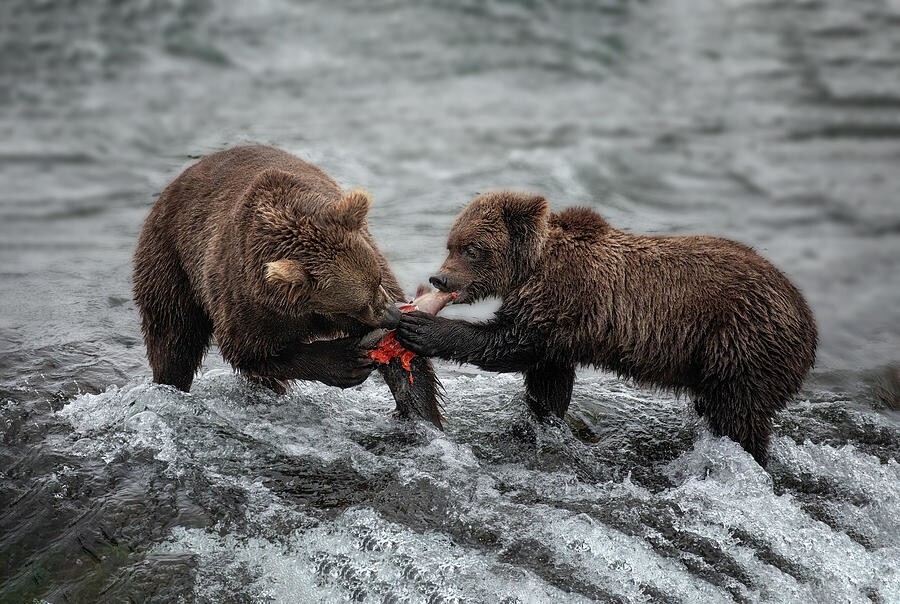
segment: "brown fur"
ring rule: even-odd
[[[412,349],[490,368],[525,372],[529,402],[538,413],[552,412],[562,417],[568,405],[576,366],[586,364],[614,371],[642,383],[692,393],[698,413],[706,416],[713,431],[739,441],[762,465],[766,461],[772,418],[795,395],[814,360],[817,337],[814,319],[802,295],[782,273],[747,246],[723,238],[694,236],[668,237],[633,235],[617,230],[591,209],[573,208],[551,215],[543,197],[500,191],[479,196],[459,215],[448,237],[449,256],[432,282],[446,291],[461,291],[460,301],[468,302],[491,295],[503,298],[495,321],[467,330],[442,318],[431,324],[424,318],[401,319],[398,335]],[[429,349],[432,338],[446,343]],[[479,341],[479,351],[463,341]]]
[[[374,366],[357,340],[395,310],[393,302],[403,300],[402,291],[370,235],[365,220],[371,202],[362,190],[345,194],[325,172],[285,152],[270,147],[253,146],[235,148],[210,155],[187,169],[162,192],[144,225],[134,258],[134,297],[140,311],[148,357],[156,381],[188,390],[213,335],[225,360],[247,377],[282,393],[291,379],[310,379],[344,387],[363,381]],[[423,386],[434,379],[423,375]]]

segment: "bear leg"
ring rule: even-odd
[[[725,393],[707,394],[697,400],[704,400],[705,412],[711,431],[718,436],[727,436],[741,445],[764,468],[768,460],[768,449],[772,431],[772,413],[766,411],[767,407],[757,394],[756,398],[751,392],[732,391]]]
[[[283,395],[287,393],[289,386],[289,382],[286,380],[280,380],[276,378],[257,375],[241,371],[241,373],[248,381],[271,390],[278,395]]]
[[[186,275],[179,265],[171,263],[164,268],[146,272],[136,271],[135,288],[135,299],[142,317],[142,330],[154,382],[171,385],[183,391],[189,391],[194,376],[208,347],[213,327],[212,322],[204,310],[193,301],[194,297]]]
[[[531,410],[539,417],[546,417],[551,413],[563,419],[570,403],[575,377],[575,368],[574,364],[550,363],[544,363],[525,371],[526,400]]]
[[[281,394],[286,393],[290,380],[311,380],[342,388],[357,386],[366,380],[374,368],[374,361],[368,356],[369,350],[359,345],[360,339],[356,337],[347,337],[331,340],[317,340],[311,343],[292,342],[276,353],[262,353],[247,344],[240,331],[224,331],[215,333],[221,355],[237,371],[252,381]]]
[[[695,396],[693,400],[695,412],[702,418],[706,413],[707,406],[707,402],[703,398],[699,396]]]

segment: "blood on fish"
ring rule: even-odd
[[[410,351],[401,345],[396,339],[393,330],[384,336],[375,349],[369,351],[369,357],[378,363],[388,364],[394,358],[399,358],[402,368],[410,373],[409,378],[411,383],[413,383],[413,378],[411,364],[412,359],[416,356],[414,352]]]

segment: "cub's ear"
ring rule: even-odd
[[[264,265],[265,277],[266,282],[273,284],[286,289],[291,300],[294,304],[301,299],[308,291],[310,284],[310,280],[308,274],[298,262],[290,259],[282,259],[273,262],[269,262]]]
[[[371,201],[367,192],[360,189],[356,189],[344,195],[338,203],[327,210],[327,219],[332,222],[341,226],[348,230],[352,231],[361,229],[365,223],[366,218],[371,205]]]
[[[506,196],[502,208],[503,218],[511,230],[528,229],[546,223],[549,216],[549,206],[547,201],[543,196],[518,193],[511,193]]]

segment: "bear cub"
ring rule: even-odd
[[[213,153],[187,169],[166,188],[155,203],[142,230],[134,258],[134,297],[142,318],[142,329],[154,380],[187,391],[213,336],[225,360],[247,378],[283,394],[290,380],[315,380],[341,388],[362,383],[375,367],[360,339],[377,327],[396,327],[400,314],[394,303],[403,300],[403,293],[368,230],[366,218],[371,202],[363,191],[344,192],[325,172],[283,151],[269,147],[249,146]],[[411,392],[405,372],[385,365],[382,374],[398,400],[398,412],[408,411],[398,396],[417,396],[421,414],[440,426],[437,397],[439,389],[427,360],[417,364],[417,392]]]
[[[481,324],[438,317],[419,312],[402,316],[397,332],[398,340],[415,353],[476,365],[486,370],[524,373],[527,403],[536,414],[564,416],[570,402],[576,367],[584,364],[606,369],[645,385],[671,388],[691,394],[696,411],[706,418],[713,433],[728,436],[742,445],[761,465],[766,465],[773,418],[795,394],[813,363],[818,336],[813,316],[800,292],[779,270],[747,246],[723,238],[699,236],[640,236],[619,231],[590,209],[573,208],[551,215],[544,197],[505,191],[478,195],[457,218],[448,237],[448,257],[431,281],[440,290],[457,293],[457,302],[468,303],[493,295],[503,300],[494,318]]]

